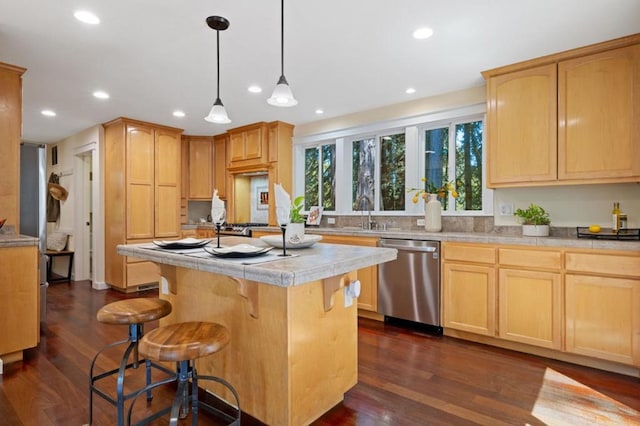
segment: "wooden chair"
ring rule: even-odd
[[[89,375],[90,381],[89,414],[89,426],[93,420],[93,394],[95,393],[117,407],[117,426],[124,426],[124,407],[125,401],[137,395],[137,389],[125,395],[125,370],[132,368],[137,369],[140,363],[144,362],[146,367],[146,386],[152,383],[151,371],[152,367],[160,370],[169,375],[173,376],[174,372],[161,365],[153,363],[147,359],[139,359],[139,343],[144,333],[144,323],[160,319],[168,315],[172,309],[171,304],[166,300],[147,298],[133,298],[110,303],[102,307],[97,314],[97,320],[103,323],[112,324],[127,325],[129,329],[129,334],[127,339],[110,344],[104,347],[96,354],[91,363]],[[119,367],[94,376],[94,367],[99,356],[107,349],[129,343],[122,357]],[[116,396],[114,399],[111,394],[97,387],[97,382],[116,373]],[[147,401],[152,399],[151,389],[147,393]],[[132,362],[128,361],[132,355]]]
[[[137,393],[136,398],[142,394],[158,386],[177,381],[178,386],[172,405],[161,410],[140,421],[137,425],[146,424],[170,412],[170,425],[177,425],[179,419],[185,418],[188,414],[190,407],[192,412],[192,425],[198,425],[198,411],[200,407],[233,425],[240,425],[241,413],[238,395],[230,383],[221,378],[212,376],[201,376],[196,373],[195,359],[213,354],[224,348],[230,342],[230,335],[227,329],[220,324],[209,322],[183,322],[155,329],[141,339],[139,347],[140,354],[146,358],[161,362],[176,362],[177,370],[174,377],[149,385]],[[198,393],[198,380],[210,380],[222,384],[233,394],[236,404],[235,417],[209,404],[199,400]],[[135,403],[134,399],[130,407],[128,415],[128,424],[131,424],[131,416]],[[191,392],[189,392],[189,380],[191,380]]]

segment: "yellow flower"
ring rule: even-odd
[[[427,181],[426,177],[422,177],[421,180],[425,184],[425,188],[411,188],[406,191],[409,193],[413,192],[412,201],[414,204],[418,202],[420,198],[426,200],[428,193],[437,194],[439,198],[444,199],[450,192],[452,197],[456,198],[458,194],[454,184],[451,182],[445,182],[441,187],[437,187],[432,183]]]

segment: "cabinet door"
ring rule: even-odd
[[[126,124],[126,166],[127,170],[126,177],[126,239],[154,238],[154,133],[152,128],[140,125]]]
[[[634,365],[640,365],[640,280],[567,274],[565,278],[566,294],[566,351],[574,353]]]
[[[217,189],[219,197],[225,199],[227,193],[226,189],[227,185],[227,146],[228,136],[225,135],[220,137],[216,137],[214,143],[215,147],[214,152],[214,189]]]
[[[257,159],[261,159],[263,154],[262,150],[263,138],[263,131],[262,127],[257,127],[259,128],[248,130],[246,131],[244,141],[245,146],[244,151],[244,159],[248,160]]]
[[[559,89],[558,101],[559,105],[559,150],[558,167],[559,179],[611,179],[640,176],[640,128],[637,124],[640,119],[640,45],[631,46],[560,62],[558,67]]]
[[[357,270],[358,279],[361,284],[361,292],[358,298],[358,308],[369,311],[377,312],[378,306],[378,267],[375,265]],[[360,238],[347,236],[329,235],[323,235],[322,243],[341,244],[377,247],[377,239],[373,238]]]
[[[189,139],[189,184],[188,188],[189,194],[189,199],[211,199],[213,190],[213,141],[209,138]]]
[[[561,349],[562,340],[561,335],[562,327],[561,316],[562,298],[561,277],[559,273],[505,269],[499,269],[499,291],[498,295],[499,305],[499,316],[498,329],[500,338],[554,349]]]
[[[241,161],[245,159],[245,145],[244,141],[245,135],[243,131],[238,133],[231,133],[228,147],[229,153],[229,157],[231,162]]]
[[[156,130],[155,135],[155,227],[155,237],[178,237],[180,233],[180,186],[181,144],[180,135],[176,133],[162,130]]]
[[[487,84],[488,108],[488,186],[516,186],[524,183],[556,181],[557,135],[557,105],[556,100],[557,80],[555,63],[530,69],[510,73],[490,78]]]
[[[486,266],[478,266],[444,262],[442,274],[443,278],[442,284],[443,288],[442,303],[443,327],[491,336],[495,336],[496,323],[495,319],[496,311],[496,295],[495,268]]]

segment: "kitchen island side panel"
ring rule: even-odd
[[[161,325],[184,321],[215,321],[227,327],[231,334],[231,343],[217,354],[196,361],[199,374],[219,376],[230,382],[239,394],[242,410],[266,424],[281,425],[301,425],[310,423],[344,399],[344,393],[357,383],[357,310],[355,304],[344,308],[344,289],[333,292],[333,307],[325,312],[323,279],[298,286],[282,287],[244,280],[244,296],[240,294],[240,280],[217,274],[161,264],[161,276],[167,280],[166,286],[161,286],[160,297],[169,300],[173,307],[172,313],[161,321]],[[201,382],[202,386],[230,402],[234,400],[226,390],[214,383]],[[357,277],[354,272],[345,277],[346,284]]]

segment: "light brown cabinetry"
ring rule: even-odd
[[[444,327],[483,335],[494,336],[496,328],[496,272],[495,268],[496,254],[496,249],[492,246],[443,243],[442,294],[442,322]]]
[[[229,142],[228,146],[229,154],[230,168],[242,167],[253,166],[267,162],[267,132],[266,123],[258,123],[229,130]]]
[[[188,198],[191,200],[211,200],[213,191],[214,181],[214,142],[213,137],[203,136],[188,136],[189,155],[188,182]]]
[[[118,289],[132,291],[139,285],[159,281],[157,267],[150,262],[121,256],[116,253],[116,245],[148,242],[154,239],[180,238],[181,174],[181,130],[128,119],[120,118],[104,124],[105,132],[105,242],[105,276],[107,283]]]
[[[227,154],[227,149],[229,138],[228,134],[214,136],[214,167],[213,171],[214,183],[214,189],[218,189],[218,195],[222,200],[227,198],[228,175],[227,172],[228,161]]]
[[[574,353],[631,365],[640,365],[640,254],[623,252],[575,252],[571,251],[566,253],[566,351]]]
[[[487,82],[487,118],[488,186],[493,187],[640,181],[640,130],[636,124],[640,118],[640,34],[483,72]]]
[[[547,348],[562,349],[562,282],[561,271],[562,253],[556,250],[513,248],[498,248],[499,265],[498,288],[498,336],[503,339]]]
[[[0,357],[5,362],[22,359],[22,350],[37,346],[39,339],[39,297],[38,272],[38,249],[37,245],[17,247],[0,247],[0,302]]]
[[[0,173],[0,205],[2,209],[0,220],[6,218],[6,224],[15,226],[19,232],[19,199],[20,173],[19,166],[21,133],[22,127],[22,75],[26,69],[0,62],[0,164],[2,164],[2,173]]]

